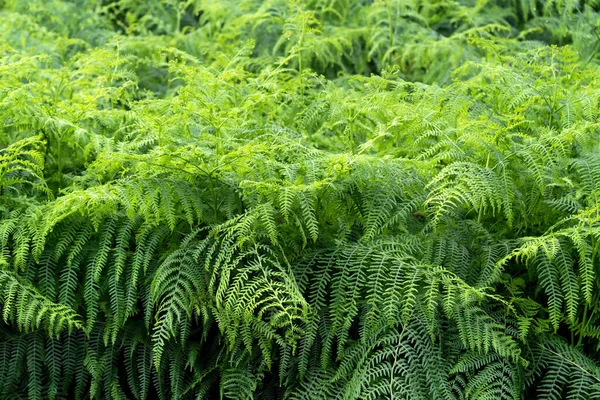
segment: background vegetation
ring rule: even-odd
[[[0,0],[0,398],[5,399],[509,399],[600,399],[600,128],[600,2],[578,0],[384,0],[205,0]]]

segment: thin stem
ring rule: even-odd
[[[391,0],[387,0],[386,3],[388,22],[388,26],[389,44],[389,48],[388,50],[392,48],[393,46],[394,37],[393,32],[392,17],[391,4]]]
[[[480,223],[483,215],[483,204],[481,204],[479,208],[478,217],[477,222]],[[489,167],[490,157],[490,153],[488,152],[485,168],[487,169]]]
[[[586,329],[588,314],[589,306],[588,302],[585,302],[584,311],[582,320],[581,327],[579,334],[579,337],[577,342],[577,346],[581,345],[583,341],[584,333],[585,327]]]

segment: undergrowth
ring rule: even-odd
[[[297,0],[190,1],[158,0],[2,0],[0,8],[0,398],[5,399],[526,399],[600,399],[600,139],[600,1],[476,0]]]

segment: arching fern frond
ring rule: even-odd
[[[21,280],[10,271],[3,269],[0,273],[0,290],[2,294],[0,302],[2,309],[2,317],[5,323],[12,325],[25,332],[30,332],[39,329],[43,329],[51,336],[55,337],[66,331],[72,332],[77,329],[82,329],[81,321],[75,312],[69,307],[48,300],[29,285]]]

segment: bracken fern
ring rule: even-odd
[[[0,389],[1,399],[442,399],[600,399],[600,327],[598,252],[600,248],[600,80],[600,3],[593,1],[246,0],[242,1],[0,0]]]

